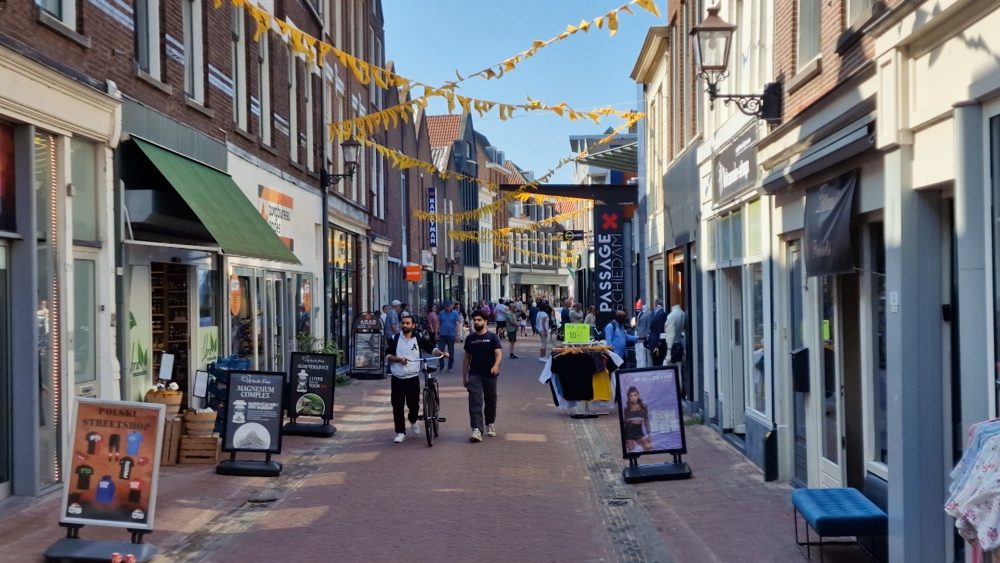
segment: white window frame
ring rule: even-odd
[[[334,21],[332,26],[335,30],[334,39],[336,46],[341,49],[344,49],[342,32],[343,22],[343,7],[342,9],[343,0],[332,0],[335,7],[334,14]]]
[[[232,58],[233,70],[233,121],[239,129],[245,131],[249,130],[247,85],[245,16],[243,7],[233,6],[231,10],[232,18],[232,46],[233,54]]]
[[[59,6],[59,14],[54,13],[44,7],[43,2],[37,2],[37,5],[48,15],[56,19],[74,31],[77,31],[76,18],[76,0],[54,0]]]
[[[800,70],[821,56],[822,50],[818,31],[822,29],[822,4],[821,0],[797,0],[798,4],[796,8],[797,17],[795,43],[794,43],[796,59],[796,70]],[[815,41],[815,53],[807,52],[803,54],[803,19],[804,14],[803,5],[807,3],[811,3],[812,9],[808,10],[812,16],[816,18],[814,31],[810,27],[811,33],[806,33],[810,38],[811,41]]]
[[[313,92],[313,83],[312,76],[307,69],[304,78],[306,83],[304,88],[305,96],[305,112],[306,156],[306,165],[308,170],[315,171],[314,129]]]
[[[298,66],[295,53],[289,46],[286,50],[288,55],[288,67],[289,113],[289,128],[290,158],[292,162],[298,163],[299,136],[298,125],[298,100],[297,95],[298,83]]]
[[[335,86],[324,72],[321,82],[322,91],[321,94],[321,99],[330,102],[323,104],[323,109],[322,124],[320,133],[323,139],[324,145],[325,162],[319,162],[319,168],[329,171],[330,167],[327,163],[334,162],[334,144],[328,130],[329,125],[332,120],[333,104],[337,98],[334,96]]]
[[[185,93],[187,97],[200,104],[204,104],[205,98],[204,76],[203,21],[203,15],[202,0],[181,0],[183,3],[184,53],[185,66],[184,83]]]
[[[864,266],[862,271],[860,305],[862,313],[860,330],[862,335],[867,335],[861,338],[861,365],[864,445],[866,470],[884,479],[889,480],[889,466],[876,458],[875,443],[875,411],[874,366],[877,352],[874,343],[875,332],[873,295],[872,290],[875,265],[871,247],[871,223],[883,222],[883,241],[884,239],[884,223],[882,217],[874,218],[864,224],[862,230],[863,260]]]
[[[381,66],[375,58],[375,33],[373,29],[369,28],[369,54],[372,58],[369,63],[376,66]],[[370,80],[368,85],[369,95],[369,102],[372,104],[376,104],[377,93],[379,89],[374,80]]]
[[[385,68],[385,64],[381,39],[375,36],[375,49],[373,55],[373,60],[375,65],[381,68]],[[380,92],[376,91],[376,97],[375,101],[376,107],[380,110],[382,110],[384,105],[384,95]],[[376,5],[372,2],[373,7]]]
[[[272,132],[272,119],[270,69],[270,56],[269,33],[265,30],[258,42],[258,91],[260,110],[260,136],[263,143],[270,147],[273,141]]]
[[[161,80],[160,42],[161,38],[160,28],[159,0],[136,0],[135,7],[135,29],[137,45],[145,49],[145,61],[142,60],[142,48],[136,53],[136,62],[141,70],[157,80]]]
[[[385,180],[385,161],[384,156],[380,153],[376,153],[376,170],[377,198],[378,202],[377,209],[377,217],[384,220],[386,215]],[[435,190],[435,197],[437,200],[437,190]]]
[[[365,21],[364,0],[357,0],[357,7],[355,11],[356,18],[355,19],[355,50],[356,48],[355,56],[360,59],[365,60],[363,36],[364,22]]]

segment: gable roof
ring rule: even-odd
[[[505,168],[510,172],[510,176],[508,182],[512,184],[524,184],[528,182],[521,173],[519,168],[510,160],[505,161]]]
[[[427,123],[431,148],[444,147],[450,147],[454,141],[458,139],[461,131],[462,122],[464,115],[429,115],[425,117]]]

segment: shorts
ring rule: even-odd
[[[645,436],[644,432],[643,425],[640,424],[626,423],[626,430],[625,434],[626,440],[631,440],[633,441],[641,439]]]
[[[516,329],[513,329],[508,327],[507,330],[507,337],[510,343],[515,343],[516,341],[517,334]]]
[[[540,338],[541,344],[541,349],[547,351],[548,349],[549,343],[549,339],[547,334],[543,333],[538,333]]]
[[[118,453],[120,450],[120,442],[121,438],[120,434],[111,434],[109,438],[108,447],[108,453]]]

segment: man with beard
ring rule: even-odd
[[[404,312],[400,317],[400,332],[389,341],[387,351],[387,362],[390,366],[391,378],[391,402],[396,436],[393,442],[400,443],[405,440],[404,400],[408,410],[408,417],[413,435],[419,435],[420,431],[417,424],[420,398],[420,364],[421,352],[447,358],[449,354],[440,351],[430,341],[415,335],[415,322],[412,314]]]
[[[503,355],[501,341],[497,334],[487,331],[488,318],[486,311],[478,310],[472,314],[473,332],[466,338],[463,366],[463,384],[469,392],[469,406],[472,431],[470,442],[481,442],[484,434],[490,437],[496,436],[494,425],[496,416],[497,394],[497,379]]]

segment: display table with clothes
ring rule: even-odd
[[[547,360],[539,379],[540,382],[549,386],[555,407],[569,411],[579,410],[580,402],[589,410],[606,413],[614,410],[614,374],[624,363],[623,359],[603,343],[591,343],[586,345],[567,346],[555,349]]]

